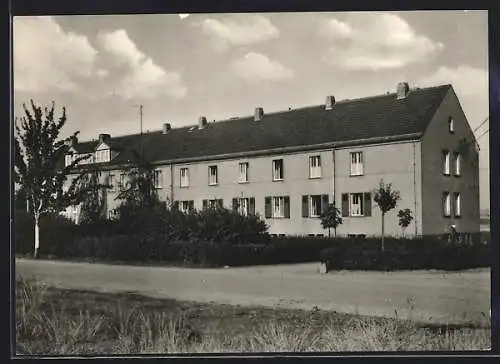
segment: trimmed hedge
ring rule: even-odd
[[[320,261],[326,264],[327,270],[380,270],[384,271],[399,270],[433,269],[446,270],[462,270],[490,266],[490,251],[488,242],[480,239],[480,234],[467,243],[449,242],[441,236],[429,236],[411,239],[398,239],[390,238],[386,240],[384,252],[380,250],[380,239],[367,239],[341,242],[322,251],[320,255]]]
[[[61,216],[43,216],[40,229],[40,255],[66,259],[93,258],[100,261],[145,263],[152,262],[207,267],[264,265],[290,263],[315,262],[326,262],[329,270],[346,269],[381,270],[424,269],[443,269],[454,270],[489,266],[489,233],[476,234],[469,243],[451,244],[443,237],[433,236],[412,239],[394,238],[385,238],[385,251],[380,253],[380,238],[270,237],[264,222],[257,217],[245,217],[226,209],[213,209],[185,214],[175,210],[160,209],[156,211],[148,210],[128,211],[127,216],[115,222],[104,221],[83,225],[76,225]],[[16,215],[16,253],[24,255],[33,253],[33,219],[21,212]]]

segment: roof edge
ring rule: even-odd
[[[354,146],[375,144],[400,141],[420,140],[423,134],[421,133],[412,133],[386,137],[377,137],[360,139],[348,141],[331,142],[312,145],[306,145],[287,147],[283,147],[260,150],[254,151],[222,154],[206,156],[155,161],[151,164],[157,165],[166,164],[176,164],[194,162],[199,162],[223,159],[228,159],[246,157],[262,156],[271,154],[310,151],[321,149]]]

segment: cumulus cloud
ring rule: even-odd
[[[94,74],[94,66],[96,58],[98,52],[93,48],[86,36],[80,35],[73,32],[65,32],[52,17],[15,17],[13,24],[13,57],[14,79],[14,89],[21,91],[38,92],[57,89],[67,91],[73,91],[78,89],[78,81],[84,78],[88,78]]]
[[[333,19],[321,25],[318,32],[321,36],[332,41],[323,60],[336,67],[346,70],[369,70],[374,71],[400,68],[413,63],[423,62],[443,48],[443,43],[435,42],[425,36],[417,34],[406,21],[397,15],[388,13],[356,13],[347,18],[345,22]]]
[[[270,59],[266,56],[262,54],[254,52],[249,52],[243,57],[232,62],[231,66],[236,75],[248,81],[264,80],[271,81],[280,81],[290,79],[294,77],[293,72],[280,63]]]
[[[211,18],[204,19],[201,23],[197,24],[201,27],[203,33],[207,35],[212,39],[215,49],[222,51],[226,50],[231,46],[246,46],[278,38],[280,34],[279,30],[264,16],[254,15],[247,15],[232,18],[228,18],[223,21]]]
[[[433,73],[422,78],[419,82],[424,86],[430,86],[440,84],[445,84],[449,83],[453,85],[455,91],[463,96],[477,96],[481,94],[488,94],[488,72],[484,69],[476,68],[466,65],[462,65],[454,68],[452,67],[441,66]]]
[[[183,82],[180,74],[176,72],[168,72],[161,67],[154,63],[152,59],[140,51],[135,44],[129,37],[126,31],[121,29],[116,31],[99,33],[97,39],[102,48],[111,55],[114,59],[124,70],[123,74],[120,79],[118,87],[115,87],[114,93],[127,99],[138,97],[147,98],[151,98],[160,95],[167,95],[176,98],[183,98],[187,93],[187,89]]]

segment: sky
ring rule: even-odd
[[[276,13],[229,14],[179,14],[21,17],[13,18],[14,116],[23,116],[22,105],[32,99],[39,105],[48,106],[54,100],[58,115],[65,106],[68,118],[62,137],[80,131],[79,140],[96,139],[99,133],[118,135],[139,132],[139,105],[143,104],[143,130],[161,130],[162,124],[167,122],[176,127],[196,124],[199,117],[204,116],[211,121],[252,114],[256,106],[270,112],[324,103],[327,95],[334,95],[337,100],[394,92],[398,82],[407,81],[412,88],[452,83],[470,124],[480,143],[480,195],[482,209],[489,209],[489,123],[480,124],[488,117],[488,16],[486,11],[460,11]]]

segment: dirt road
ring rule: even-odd
[[[317,264],[306,264],[265,267],[214,269],[198,269],[126,266],[17,259],[16,264],[16,274],[25,278],[37,278],[63,288],[88,289],[109,292],[132,292],[157,297],[175,298],[181,300],[232,304],[311,309],[316,306],[320,309],[379,316],[408,318],[420,321],[445,323],[486,322],[490,306],[490,270],[482,270],[457,273],[423,272],[399,272],[393,273],[371,272],[341,272],[322,275],[317,272]]]

